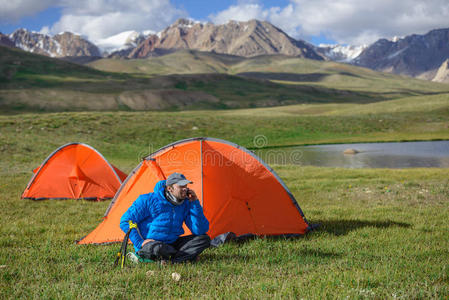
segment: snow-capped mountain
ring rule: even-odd
[[[350,63],[362,53],[362,51],[368,47],[367,45],[354,46],[352,45],[340,45],[338,44],[334,45],[320,44],[317,51],[333,61],[341,62]]]
[[[156,34],[152,31],[136,32],[138,31],[126,31],[103,39],[95,41],[95,43],[102,53],[105,55],[118,51],[126,50],[130,48],[134,48],[147,38],[150,34]]]
[[[151,35],[127,56],[127,58],[143,58],[156,55],[159,53],[166,53],[184,49],[190,49],[207,52],[213,52],[248,57],[261,55],[280,54],[322,60],[322,56],[316,53],[314,47],[304,41],[293,39],[280,29],[265,21],[252,20],[244,22],[231,21],[225,24],[219,25],[215,25],[211,23],[202,23],[184,19],[179,19],[175,23],[156,35]]]
[[[93,44],[79,35],[68,32],[64,32],[53,36],[29,31],[25,29],[18,29],[8,36],[15,46],[29,52],[54,57],[83,56],[100,56],[100,53],[97,47]]]

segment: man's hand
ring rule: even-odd
[[[142,247],[147,243],[152,241],[156,241],[152,239],[147,239],[145,240],[144,240],[141,246]]]
[[[190,189],[187,192],[187,196],[190,202],[197,200],[198,200],[198,198],[194,190]]]

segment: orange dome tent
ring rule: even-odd
[[[136,199],[141,194],[152,192],[156,183],[174,172],[180,172],[193,182],[190,187],[195,190],[210,224],[209,236],[213,238],[223,233],[230,232],[240,235],[250,233],[264,235],[305,234],[310,228],[300,208],[292,194],[274,171],[252,152],[235,144],[222,140],[211,138],[193,138],[179,141],[164,147],[145,158],[133,171],[122,185],[112,201],[104,216],[103,220],[96,229],[78,242],[80,244],[96,244],[118,242],[123,239],[124,234],[119,227],[120,218]],[[189,229],[185,228],[186,234],[190,234]]]
[[[51,154],[48,157],[39,167],[33,170],[34,174],[22,195],[22,198],[35,200],[52,199],[80,199],[97,200],[112,199],[127,175],[112,165],[97,151],[93,148],[85,144],[77,143],[71,143],[60,147]]]

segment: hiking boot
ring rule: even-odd
[[[126,255],[127,259],[134,264],[138,264],[139,263],[139,259],[136,254],[132,252],[128,252]]]

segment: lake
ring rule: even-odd
[[[257,149],[253,151],[268,164],[291,164],[330,167],[359,168],[407,168],[426,167],[449,168],[449,141],[427,141],[425,142],[410,142],[376,143],[339,144],[288,147],[272,149]],[[356,154],[346,154],[342,153],[347,149],[355,149],[360,152]]]

